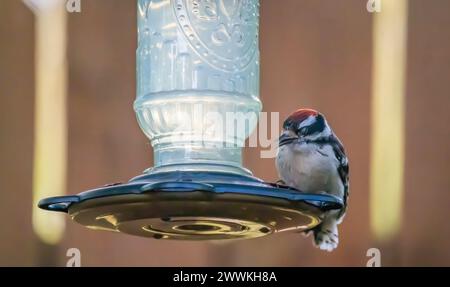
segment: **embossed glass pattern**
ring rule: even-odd
[[[155,154],[155,167],[176,164],[212,163],[240,167],[241,163],[241,149],[245,140],[256,126],[258,113],[261,109],[259,98],[259,48],[258,44],[259,0],[138,0],[137,96],[135,108],[140,126],[151,141]],[[245,128],[233,126],[235,131],[230,133],[230,116],[242,119],[242,115],[246,120]]]

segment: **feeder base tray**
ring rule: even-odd
[[[39,205],[43,209],[66,212],[77,222],[92,229],[113,231],[145,237],[160,239],[203,240],[239,239],[255,238],[283,231],[303,231],[317,226],[321,221],[321,217],[327,210],[341,208],[342,204],[339,199],[328,195],[308,194],[286,187],[265,183],[254,177],[225,173],[175,171],[164,173],[144,175],[131,180],[129,183],[113,185],[82,193],[76,196],[56,197],[42,200]]]

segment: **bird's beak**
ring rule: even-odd
[[[283,133],[279,138],[278,142],[278,146],[280,147],[284,145],[289,144],[299,139],[298,138],[298,137],[290,135],[286,133]]]

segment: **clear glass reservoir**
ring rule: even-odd
[[[256,126],[261,106],[259,99],[259,48],[258,41],[259,19],[259,0],[138,0],[137,96],[134,106],[140,126],[151,141],[153,147],[156,168],[200,168],[211,170],[215,167],[224,170],[241,170],[241,150],[246,139]]]

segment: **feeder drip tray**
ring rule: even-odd
[[[320,215],[328,210],[341,208],[342,203],[338,198],[327,195],[306,194],[287,187],[265,183],[254,177],[227,173],[174,171],[142,175],[124,184],[116,184],[85,192],[78,195],[45,199],[38,204],[41,208],[53,211],[67,212],[75,221],[92,229],[108,230],[157,239],[206,240],[253,238],[284,231],[302,231],[312,228],[320,223]]]

